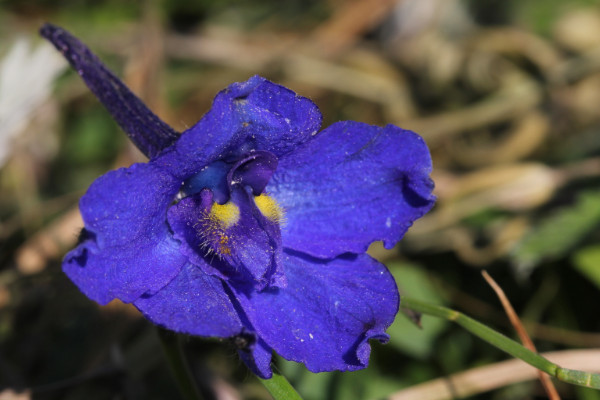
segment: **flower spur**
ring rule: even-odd
[[[399,307],[398,289],[388,269],[365,253],[370,243],[381,240],[388,249],[400,239],[412,223],[433,207],[430,155],[424,141],[416,134],[391,125],[378,127],[352,121],[338,122],[319,132],[322,116],[313,102],[259,76],[231,85],[217,95],[210,110],[193,126],[180,134],[153,114],[87,47],[63,29],[47,24],[40,33],[57,47],[149,161],[109,172],[94,181],[79,203],[85,226],[78,245],[64,257],[63,270],[85,295],[103,305],[116,298],[133,304],[151,321],[170,330],[194,335],[237,338],[244,345],[238,353],[255,374],[267,379],[272,375],[270,364],[273,349],[284,358],[303,363],[313,372],[363,369],[368,363],[371,339],[387,342],[386,329],[391,325]]]

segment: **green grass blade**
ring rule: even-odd
[[[456,323],[475,335],[507,353],[564,382],[577,385],[598,389],[600,389],[600,374],[562,368],[536,353],[529,350],[520,344],[483,324],[457,311],[436,305],[427,303],[407,297],[402,297],[401,307],[425,314],[447,319]]]
[[[302,398],[287,380],[284,376],[274,371],[272,379],[264,379],[258,378],[261,382],[271,394],[275,400],[302,400]]]

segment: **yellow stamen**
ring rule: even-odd
[[[219,252],[223,255],[231,255],[231,249],[229,246],[229,237],[225,235],[221,235],[219,239]]]
[[[268,219],[274,222],[278,223],[282,223],[284,219],[284,212],[282,207],[271,197],[265,194],[260,195],[255,197],[254,200],[257,207],[262,214]]]
[[[206,249],[208,255],[214,252],[217,256],[232,255],[231,244],[232,239],[231,235],[225,232],[240,221],[240,208],[232,202],[228,202],[222,205],[215,202],[212,205],[208,213],[204,214],[198,224],[202,224],[202,234],[204,241],[200,247]]]
[[[231,202],[228,202],[222,205],[215,203],[213,204],[210,211],[209,218],[215,222],[217,222],[220,228],[224,229],[228,229],[234,225],[239,221],[240,217],[240,211],[237,205]]]

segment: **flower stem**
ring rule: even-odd
[[[600,389],[600,374],[574,370],[563,368],[551,362],[538,354],[533,352],[516,342],[483,324],[457,311],[444,307],[424,302],[407,297],[402,297],[401,307],[421,313],[443,318],[456,323],[475,335],[509,354],[562,381],[573,384],[598,389]]]
[[[275,371],[274,370],[272,379],[266,379],[258,378],[261,382],[266,388],[275,400],[302,400],[302,398],[284,376]]]
[[[182,396],[186,400],[203,400],[195,383],[193,376],[183,355],[180,342],[179,337],[176,333],[165,330],[158,327],[158,336],[161,342],[166,359]]]

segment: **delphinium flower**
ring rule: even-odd
[[[370,339],[388,342],[386,331],[398,311],[399,297],[395,282],[386,267],[365,253],[373,241],[382,241],[388,249],[395,245],[413,222],[433,207],[430,154],[420,136],[392,125],[378,127],[351,121],[338,122],[319,132],[322,117],[315,103],[259,76],[231,85],[216,95],[211,109],[193,126],[180,134],[147,109],[145,105],[77,39],[56,26],[45,25],[41,31],[62,53],[149,161],[113,171],[97,179],[79,202],[84,225],[77,247],[66,255],[62,269],[85,295],[103,305],[116,298],[136,306],[150,321],[169,330],[199,336],[238,339],[240,356],[259,377],[270,378],[272,350],[287,359],[303,363],[313,372],[364,369],[370,356]]]

